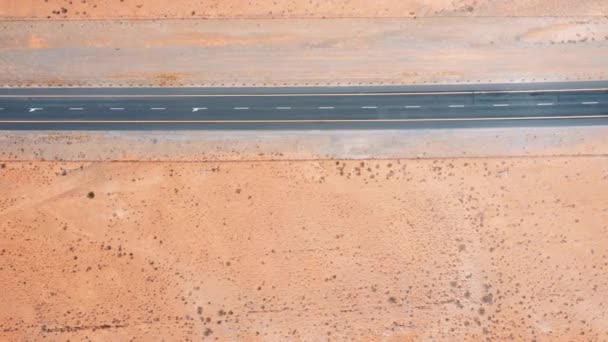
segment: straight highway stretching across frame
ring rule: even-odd
[[[301,130],[320,129],[393,129],[571,125],[608,125],[608,82],[580,82],[576,83],[558,83],[389,87],[292,88],[34,88],[0,89],[0,130],[132,130],[215,129],[237,130],[266,129]]]

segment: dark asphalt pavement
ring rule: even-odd
[[[510,85],[395,87],[303,88],[212,89],[200,88],[141,88],[113,89],[75,88],[47,89],[0,89],[0,130],[93,130],[254,129],[308,130],[313,129],[396,129],[567,125],[608,125],[608,82],[585,83],[515,84]]]

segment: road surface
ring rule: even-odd
[[[608,82],[590,82],[586,83],[569,83],[460,86],[315,88],[257,88],[253,89],[211,88],[99,88],[0,89],[0,130],[122,130],[207,129],[387,129],[573,125],[608,125]]]

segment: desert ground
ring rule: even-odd
[[[549,157],[495,159],[367,160],[166,163],[160,162],[3,162],[1,188],[2,273],[4,289],[0,297],[5,309],[0,312],[3,339],[100,340],[187,340],[205,337],[226,340],[412,340],[416,339],[445,340],[602,340],[608,336],[607,285],[608,162],[605,157]]]
[[[159,0],[136,1],[132,0],[88,0],[76,1],[54,0],[3,0],[0,9],[0,16],[13,19],[38,19],[47,20],[109,18],[124,18],[131,19],[152,18],[156,19],[175,18],[207,18],[214,19],[237,18],[338,18],[359,17],[384,18],[388,17],[475,16],[604,16],[608,10],[608,4],[601,0],[527,0],[502,1],[482,0],[382,0],[374,1],[352,0],[307,1],[297,0],[257,0],[253,1],[223,0],[200,1],[196,0],[174,0],[170,2]]]
[[[432,17],[416,19],[263,19],[188,20],[145,20],[5,21],[0,24],[0,82],[6,86],[177,86],[248,87],[271,86],[323,86],[529,82],[602,80],[608,77],[605,66],[608,53],[608,19],[601,17],[473,17]]]
[[[608,129],[604,127],[548,127],[499,129],[337,132],[0,132],[0,337],[1,341],[154,341],[233,340],[252,341],[477,341],[481,340],[608,341]],[[0,0],[0,86],[5,87],[138,86],[291,86],[478,83],[600,80],[607,78],[608,10],[606,1],[460,1],[434,0],[404,1],[266,1]]]

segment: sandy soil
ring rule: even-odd
[[[0,40],[0,85],[13,86],[240,86],[395,84],[414,84],[586,80],[608,78],[605,58],[608,54],[608,20],[599,18],[427,18],[420,19],[266,20],[209,20],[42,22],[2,22]]]
[[[80,162],[121,161],[206,162],[211,161],[275,161],[353,159],[394,159],[468,157],[543,157],[566,156],[608,156],[608,126],[584,126],[580,127],[531,127],[416,130],[283,131],[135,131],[113,132],[0,132],[0,161],[76,161]]]
[[[253,1],[231,0],[212,0],[208,1],[188,0],[148,0],[144,1],[126,0],[96,0],[76,1],[54,0],[2,0],[0,8],[0,18],[71,19],[98,18],[286,18],[396,17],[465,16],[570,16],[605,15],[608,11],[608,4],[602,0],[524,0],[504,1],[482,0],[378,0],[374,1],[352,0],[307,1],[297,0],[257,0]]]
[[[604,157],[345,161],[142,163],[3,162],[0,168],[0,281],[4,284],[0,299],[7,310],[0,310],[0,336],[2,340],[46,339],[51,340],[179,340],[207,338],[254,340],[455,340],[506,339],[550,341],[601,340],[608,334],[607,285],[608,159]]]

